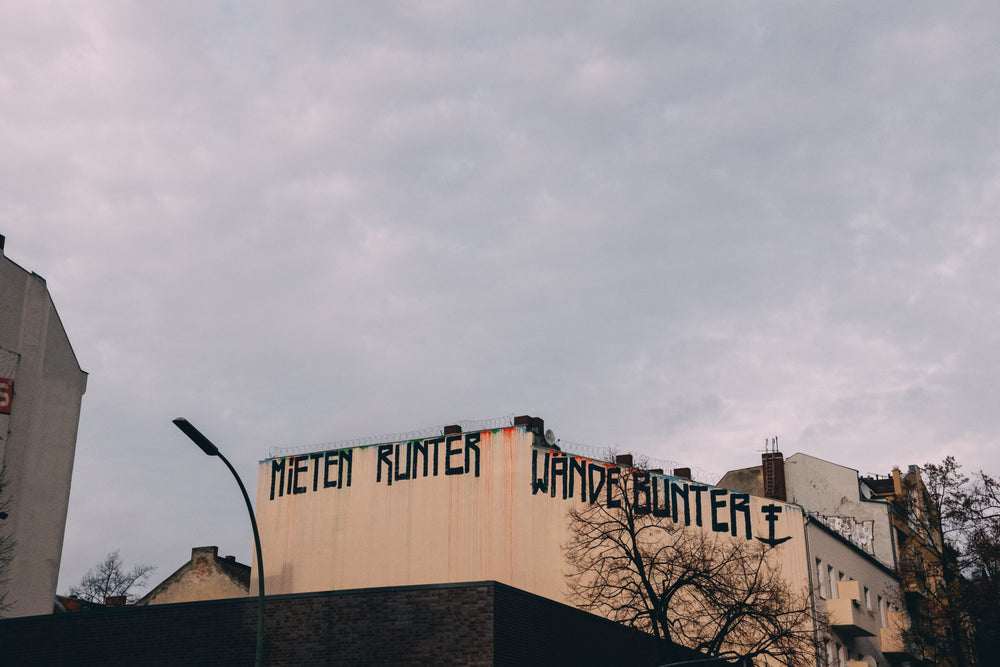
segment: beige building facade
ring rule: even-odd
[[[569,538],[570,510],[586,503],[613,504],[609,483],[631,470],[635,503],[667,523],[738,540],[758,540],[769,545],[791,590],[812,591],[819,616],[830,619],[830,629],[815,628],[822,649],[816,663],[847,666],[900,664],[892,629],[901,623],[895,604],[900,589],[891,569],[817,519],[808,517],[799,505],[700,483],[657,471],[641,471],[563,451],[545,441],[540,419],[520,418],[510,427],[463,432],[452,426],[439,436],[270,458],[259,463],[257,513],[263,547],[265,583],[268,595],[357,588],[495,580],[569,605],[575,602],[567,584],[564,548]],[[250,590],[255,590],[260,573],[255,561]]]
[[[4,517],[0,517],[0,534],[16,542],[7,574],[8,583],[0,583],[0,591],[9,607],[0,615],[17,616],[51,613],[55,598],[68,505],[81,403],[87,384],[87,375],[80,367],[43,278],[17,265],[4,255],[4,238],[0,235],[0,466],[4,471],[6,485],[3,493],[11,500]]]
[[[264,460],[259,467],[256,509],[263,547],[265,584],[268,595],[354,588],[493,580],[572,605],[566,583],[563,547],[567,543],[570,507],[587,502],[614,503],[610,489],[623,470],[618,465],[567,453],[547,445],[536,427],[520,425]],[[775,540],[788,577],[806,587],[808,582],[802,512],[794,506],[661,474],[650,474],[637,498],[666,521],[739,539]],[[255,562],[251,590],[255,589],[258,570]]]

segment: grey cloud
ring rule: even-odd
[[[200,493],[227,504],[226,483],[171,431],[170,419],[184,413],[224,447],[253,487],[254,465],[272,445],[293,446],[516,412],[539,414],[563,437],[599,446],[614,444],[711,470],[753,464],[762,437],[778,435],[783,445],[875,473],[955,452],[995,472],[996,278],[995,213],[998,196],[997,55],[989,8],[971,4],[808,5],[514,4],[490,11],[453,4],[146,4],[57,12],[28,3],[0,11],[0,213],[8,256],[45,276],[91,384],[84,405],[63,576],[65,588],[109,550],[167,568],[200,542],[250,557],[239,503],[209,518],[192,511]]]

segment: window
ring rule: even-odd
[[[820,597],[823,599],[829,599],[829,581],[826,569],[821,560],[817,557],[816,562],[816,568],[819,592]]]
[[[865,605],[868,610],[873,610],[871,593],[870,589],[864,585],[863,590]]]
[[[888,627],[887,620],[887,607],[885,599],[880,595],[877,598],[878,605],[880,617],[880,627]]]
[[[830,585],[830,599],[838,599],[838,587],[837,583],[838,579],[835,575],[835,569],[831,566],[827,566],[828,578]]]

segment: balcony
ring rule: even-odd
[[[875,636],[879,630],[879,623],[876,613],[866,608],[861,600],[860,587],[858,581],[839,581],[838,586],[838,598],[827,600],[827,610],[830,626],[842,635],[847,636]]]

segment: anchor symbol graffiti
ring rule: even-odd
[[[769,524],[769,534],[768,538],[757,537],[758,540],[768,545],[772,548],[782,543],[791,539],[791,535],[781,538],[775,538],[775,524],[778,519],[777,515],[782,512],[782,507],[774,504],[769,504],[760,509],[766,515],[765,519]]]

